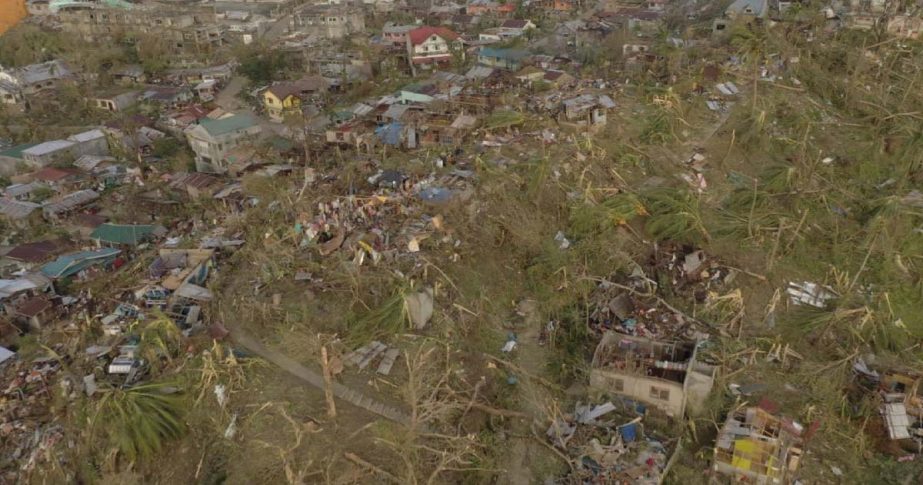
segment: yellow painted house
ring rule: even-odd
[[[326,79],[318,76],[310,76],[291,82],[276,83],[263,92],[263,102],[266,112],[272,121],[281,122],[287,114],[297,113],[305,101],[325,91],[329,85]]]

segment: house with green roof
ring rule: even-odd
[[[40,144],[38,143],[28,143],[26,144],[16,145],[0,151],[0,175],[7,176],[15,174],[17,170],[17,166],[25,162],[25,160],[23,152]]]
[[[196,156],[196,167],[199,172],[224,173],[228,170],[227,154],[237,147],[255,140],[263,132],[255,116],[245,114],[236,114],[218,119],[202,119],[197,123],[186,128],[185,133],[189,143]]]
[[[104,223],[97,227],[90,235],[90,239],[95,240],[99,245],[120,246],[136,246],[166,232],[162,226],[146,225],[139,225],[117,224]]]

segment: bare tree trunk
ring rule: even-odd
[[[329,365],[328,354],[326,346],[322,346],[321,351],[324,381],[325,385],[324,389],[327,406],[327,415],[331,418],[336,418],[336,408],[333,393],[332,376]]]

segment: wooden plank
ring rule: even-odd
[[[396,360],[400,354],[400,350],[396,348],[390,348],[385,354],[377,369],[377,373],[384,375],[389,375],[394,364]]]
[[[359,363],[358,365],[359,369],[364,369],[380,354],[386,350],[388,346],[382,343],[374,340],[371,344],[371,349]]]
[[[345,360],[347,364],[358,365],[371,350],[373,345],[374,344],[370,343],[364,346],[357,349],[351,352],[345,356]]]

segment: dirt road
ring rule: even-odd
[[[304,382],[320,390],[324,390],[324,381],[322,375],[279,352],[268,348],[255,338],[239,328],[231,328],[232,339],[247,350],[272,363]],[[369,412],[401,424],[410,425],[410,418],[403,411],[379,402],[341,384],[334,383],[333,388],[334,394],[337,399],[348,402]]]

